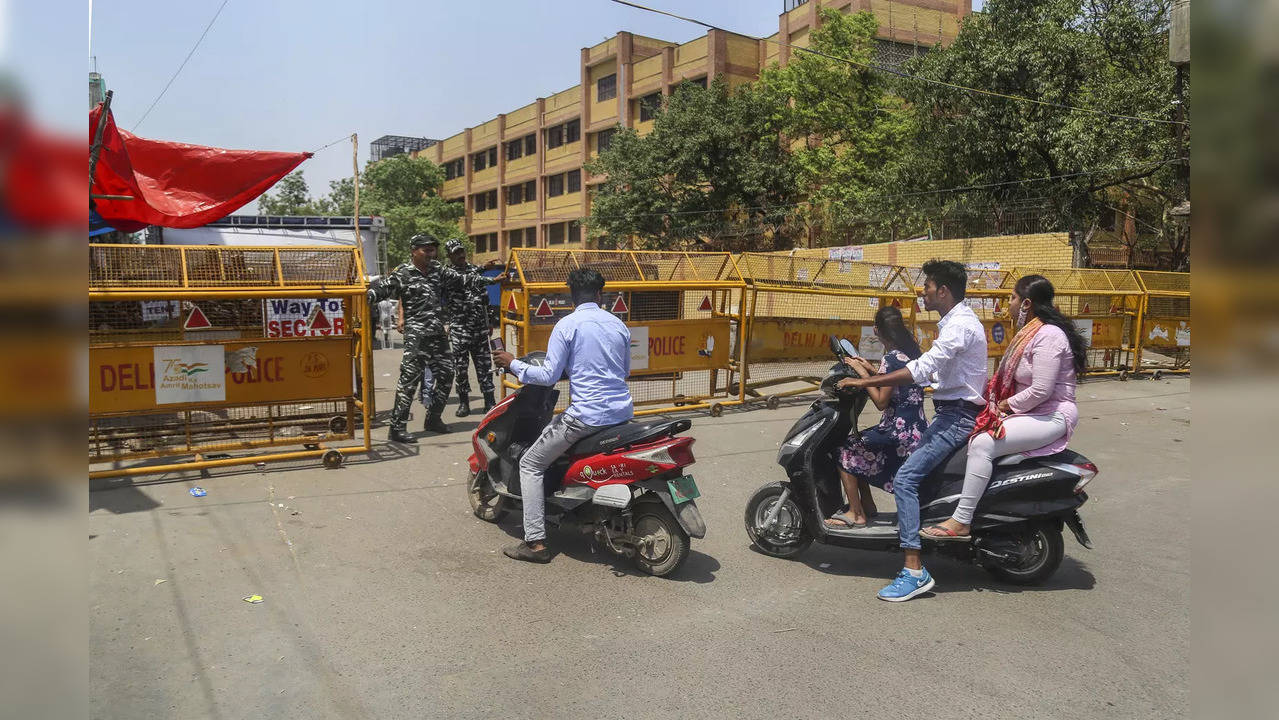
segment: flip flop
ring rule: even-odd
[[[841,513],[837,513],[829,517],[825,522],[826,527],[833,529],[861,529],[867,527],[867,523],[859,523],[855,522],[850,514],[845,512]],[[843,525],[831,525],[829,521],[834,520],[843,523]]]
[[[971,541],[971,534],[961,534],[940,525],[931,525],[920,532],[921,536],[939,542],[967,542]]]

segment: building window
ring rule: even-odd
[[[580,140],[581,130],[580,121],[578,118],[565,123],[565,137],[564,139],[565,143],[572,143]]]
[[[547,137],[546,144],[548,149],[557,148],[564,144],[563,129],[563,125],[559,125],[546,129]]]
[[[701,77],[701,78],[685,80],[681,85],[689,85],[698,87],[702,89],[707,89],[707,81],[706,77]]]
[[[496,167],[498,163],[498,150],[496,145],[488,150],[488,165],[491,167]]]
[[[507,206],[520,204],[524,202],[523,193],[523,184],[510,187],[507,188]]]
[[[444,163],[445,179],[450,180],[464,176],[465,172],[465,158],[461,158]]]
[[[565,223],[557,223],[548,226],[548,232],[547,241],[548,245],[556,245],[565,243]]]
[[[570,193],[579,192],[581,189],[581,170],[574,170],[567,173],[566,178],[567,192]]]
[[[557,197],[564,193],[564,175],[554,175],[547,178],[547,197]]]
[[[596,101],[601,102],[613,99],[617,97],[616,74],[611,74],[597,79],[597,92]]]
[[[536,134],[530,134],[524,138],[524,154],[531,156],[536,154],[537,150],[537,138]]]
[[[522,157],[524,153],[524,145],[521,139],[506,144],[506,159],[508,162]]]
[[[608,150],[611,144],[611,140],[616,132],[616,129],[611,128],[601,131],[596,134],[597,146],[597,152],[603,152]]]
[[[508,232],[508,248],[517,248],[522,246],[523,230],[512,230]]]
[[[487,252],[487,235],[477,235],[472,238],[475,248],[476,254]]]
[[[473,206],[475,212],[482,212],[493,209],[498,208],[497,190],[491,190],[489,191],[480,193],[474,196]]]
[[[497,165],[497,148],[495,145],[493,148],[477,153],[473,157],[473,166],[475,173]]]
[[[483,212],[487,209],[486,204],[486,196],[483,192],[474,196],[472,202],[475,213]]]
[[[531,202],[537,199],[537,195],[536,180],[528,180],[524,185],[524,191],[523,191],[525,202]]]
[[[661,92],[648,95],[639,100],[639,118],[641,122],[649,121],[655,118],[661,107]]]
[[[568,224],[568,242],[574,244],[579,244],[581,241],[581,225],[579,221],[573,221]]]

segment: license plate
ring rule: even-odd
[[[667,482],[674,504],[678,505],[700,497],[700,493],[692,476],[684,476]]]

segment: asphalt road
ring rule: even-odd
[[[455,422],[457,433],[429,438],[405,453],[393,445],[332,471],[308,463],[222,471],[207,479],[175,476],[100,486],[89,497],[91,714],[97,718],[403,717],[526,718],[752,718],[878,715],[888,717],[1171,717],[1189,713],[1189,536],[1180,529],[1189,522],[1189,379],[1095,381],[1080,387],[1081,425],[1072,444],[1101,466],[1083,513],[1097,549],[1086,551],[1067,536],[1067,558],[1049,584],[1029,590],[1002,585],[978,568],[931,558],[936,593],[904,604],[881,603],[874,594],[899,567],[899,556],[815,547],[791,562],[752,552],[742,525],[744,503],[760,484],[779,478],[775,446],[804,404],[694,418],[696,476],[708,532],[676,577],[652,579],[577,535],[551,534],[558,556],[547,567],[515,563],[499,553],[519,532],[514,515],[499,527],[478,521],[470,513],[463,486],[473,418]],[[395,374],[398,351],[377,351],[377,374]],[[378,406],[389,408],[390,388],[382,388]],[[202,499],[187,492],[197,483],[209,491]]]

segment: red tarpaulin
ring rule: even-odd
[[[194,228],[218,220],[252,201],[312,154],[225,149],[142,138],[117,128],[112,115],[108,113],[101,149],[90,194],[132,196],[132,200],[93,200],[97,211],[113,228],[130,233],[150,225],[177,228]],[[101,111],[101,104],[90,113],[90,141],[91,147]]]

